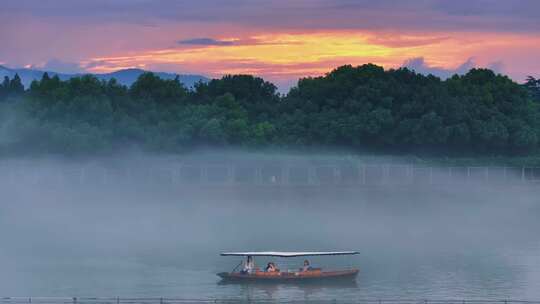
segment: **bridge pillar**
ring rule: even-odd
[[[316,176],[316,168],[312,166],[309,166],[308,169],[308,182],[307,180],[308,185],[314,185],[318,183]]]
[[[201,166],[200,169],[200,183],[204,184],[205,183],[209,183],[208,172],[208,167],[206,166]]]
[[[333,184],[340,184],[341,182],[341,171],[339,167],[337,166],[333,166]]]
[[[226,183],[230,185],[234,184],[235,178],[235,167],[232,165],[228,165],[226,168],[227,172],[226,177]]]
[[[281,166],[281,184],[284,185],[288,185],[289,183],[289,177],[290,171],[288,167],[286,166]]]
[[[360,171],[360,181],[362,185],[365,185],[366,183],[366,167],[367,166],[363,165],[359,167]]]
[[[108,170],[105,168],[103,168],[102,171],[102,181],[103,185],[107,185],[109,181]]]
[[[260,167],[256,167],[255,170],[255,177],[254,175],[255,180],[255,184],[261,184],[263,183],[262,176],[262,168]]]
[[[388,184],[389,178],[389,173],[390,169],[389,165],[381,165],[382,173],[382,177],[381,184],[384,185]]]

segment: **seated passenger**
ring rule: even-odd
[[[239,273],[246,274],[252,273],[255,268],[255,265],[252,257],[250,256],[248,256],[246,262],[245,260],[243,268]]]
[[[310,265],[309,261],[307,260],[308,259],[304,260],[303,266],[300,270],[303,272],[309,271],[313,269],[312,268]]]
[[[273,262],[269,262],[267,265],[266,269],[264,270],[267,272],[278,272],[279,270],[279,268],[278,270]]]

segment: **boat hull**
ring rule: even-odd
[[[251,274],[233,273],[224,272],[216,274],[226,282],[272,282],[285,283],[289,282],[293,283],[308,282],[324,282],[347,281],[354,281],[359,273],[359,269],[353,269],[349,270],[331,271],[308,273],[303,273],[299,272],[295,273],[286,273],[288,272],[271,274],[265,273],[257,273]]]

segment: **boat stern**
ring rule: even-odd
[[[223,279],[225,279],[229,277],[229,273],[227,272],[219,272],[221,273],[217,273],[216,275]]]

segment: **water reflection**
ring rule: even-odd
[[[348,294],[355,294],[358,290],[358,285],[356,281],[341,281],[313,282],[305,282],[301,283],[297,282],[282,283],[264,282],[234,282],[220,281],[217,285],[224,286],[231,286],[238,287],[239,293],[236,299],[248,301],[264,299],[278,300],[289,299],[299,299],[308,300],[326,298],[331,295]]]

